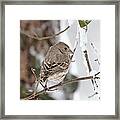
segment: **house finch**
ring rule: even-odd
[[[37,85],[38,86],[39,83],[41,83],[41,85],[45,88],[47,88],[47,81],[52,80],[50,81],[55,81],[57,80],[61,82],[66,77],[64,76],[68,73],[69,65],[70,65],[73,54],[73,53],[67,44],[63,43],[64,42],[60,42],[56,44],[49,48],[49,49],[45,57],[44,61],[43,61],[41,66],[40,77],[39,77]],[[42,85],[43,82],[45,82],[45,86]],[[36,90],[37,88],[36,86]]]

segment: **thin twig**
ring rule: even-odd
[[[51,86],[40,91],[33,95],[33,93],[27,97],[22,99],[26,100],[30,100],[37,96],[39,96],[41,94],[45,93],[45,91],[50,90],[54,88],[55,88],[69,84],[76,82],[80,82],[78,81],[83,80],[91,79],[89,80],[93,79],[93,76],[89,76],[87,77],[83,77],[70,80],[64,82],[60,82],[59,84]],[[101,78],[97,77],[95,78],[99,79]]]
[[[93,71],[92,70],[89,59],[87,49],[86,51],[85,49],[84,54],[87,64],[89,72]]]
[[[94,75],[96,76],[100,74],[101,73],[99,72]]]
[[[87,64],[89,72],[89,74],[92,70],[92,68],[90,64],[90,60],[89,59],[87,49],[86,51],[85,49],[84,54]],[[97,88],[98,86],[96,80],[93,78],[92,77],[91,81],[95,91],[95,89],[94,82]],[[99,74],[99,73],[98,72],[98,74]]]
[[[69,28],[71,27],[69,25],[68,27],[58,33],[54,34],[55,35],[45,37],[41,37],[41,38],[33,36],[24,31],[21,30],[20,33],[25,35],[30,38],[37,40],[38,40],[42,41],[40,40],[46,40],[51,39],[59,35],[64,32]]]
[[[96,92],[90,96],[87,97],[90,98],[98,94],[98,92]]]
[[[37,77],[35,73],[35,69],[31,68],[31,70],[34,76],[35,80],[35,83],[37,81]]]

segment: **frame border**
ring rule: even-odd
[[[0,74],[1,81],[0,82],[1,89],[0,90],[0,108],[1,110],[0,115],[0,119],[119,119],[119,99],[119,62],[119,34],[120,20],[119,22],[120,16],[120,2],[119,0],[115,1],[117,0],[104,1],[106,0],[97,1],[93,1],[89,0],[90,1],[83,0],[85,1],[81,0],[75,1],[71,0],[65,1],[48,1],[44,0],[46,1],[2,1],[1,4],[1,41],[1,50],[0,57],[1,57],[0,70],[1,71]],[[115,5],[115,115],[5,115],[5,78],[5,5]]]

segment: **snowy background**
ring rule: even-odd
[[[77,30],[77,25],[76,21],[71,21],[73,22],[69,30],[67,30],[63,35],[62,33],[61,38],[60,40],[64,42],[73,48],[75,46],[73,46],[77,40],[79,42],[76,50],[74,58],[75,60],[76,61],[71,64],[71,70],[70,68],[71,73],[79,77],[84,76],[85,76],[89,75],[87,71],[87,68],[85,64],[84,57],[82,53],[81,47],[80,46],[81,42],[80,42],[82,38],[79,39],[76,38]],[[87,49],[89,53],[89,57],[91,65],[93,70],[98,71],[100,66],[97,61],[94,61],[95,59],[99,59],[100,62],[100,21],[98,20],[92,20],[90,24],[88,25],[88,29],[86,37],[87,37]],[[100,82],[98,79],[97,82],[99,87],[98,92],[99,90],[99,94],[94,96],[94,97],[89,98],[87,97],[94,93],[94,91],[93,86],[90,80],[85,80],[87,81],[81,81],[79,82],[79,86],[77,90],[75,92],[73,96],[73,99],[78,100],[98,100],[100,96]],[[61,21],[61,29],[65,28],[69,23],[67,22],[69,21]],[[92,46],[91,45],[92,42],[95,48],[94,50]]]

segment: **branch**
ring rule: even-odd
[[[69,81],[61,82],[58,84],[51,86],[40,91],[35,94],[32,93],[32,94],[25,98],[22,99],[26,100],[30,100],[36,97],[36,96],[40,96],[39,95],[44,93],[48,90],[52,90],[54,88],[61,87],[59,86],[64,86],[68,84],[74,83],[75,82],[79,82],[81,80],[85,80],[89,79],[89,80],[93,79],[93,76],[89,76],[87,77],[83,77],[70,80]],[[96,77],[96,75],[100,74],[99,73],[95,74],[94,80],[95,79],[100,79],[100,77]]]
[[[92,70],[89,59],[88,54],[86,49],[84,52],[85,56],[84,54],[86,60],[89,72],[93,71]]]
[[[20,33],[24,34],[25,35],[30,38],[37,40],[41,40],[39,41],[44,40],[46,40],[51,39],[59,35],[64,32],[69,28],[71,27],[69,25],[68,27],[58,33],[54,34],[55,35],[45,37],[41,37],[41,38],[30,35],[26,32],[21,30]]]
[[[87,50],[83,51],[84,53],[84,54],[87,64],[89,72],[89,74],[92,70],[92,67],[91,67],[89,59]],[[95,91],[95,89],[94,82],[97,88],[98,86],[95,79],[93,78],[92,77],[91,81]],[[93,82],[93,80],[94,80],[94,81]]]

